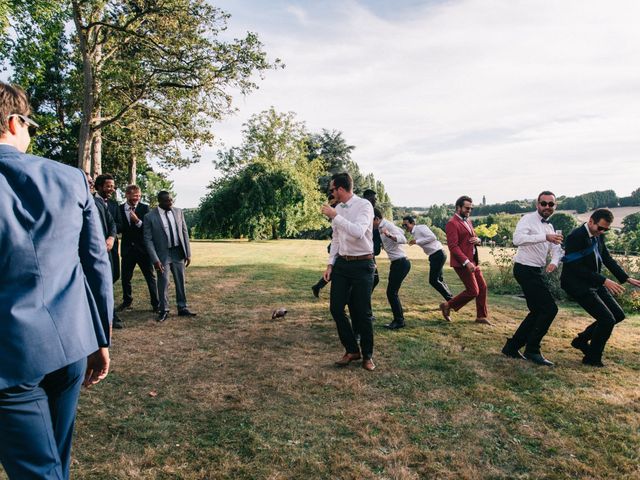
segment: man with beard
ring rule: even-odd
[[[563,255],[561,244],[564,237],[560,232],[556,232],[548,220],[553,213],[557,204],[554,193],[544,190],[537,196],[536,211],[523,215],[516,227],[513,238],[513,244],[518,247],[514,260],[514,276],[521,287],[527,303],[529,313],[521,323],[512,338],[508,339],[502,350],[503,355],[513,358],[524,358],[538,365],[551,366],[555,365],[541,354],[540,345],[558,311],[557,305],[545,281],[545,273],[551,273],[556,270]],[[550,251],[552,258],[547,267],[547,258]],[[518,351],[525,346],[524,356]]]

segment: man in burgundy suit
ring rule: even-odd
[[[469,217],[473,209],[472,200],[469,196],[462,196],[456,202],[455,207],[456,211],[445,227],[448,247],[450,252],[451,265],[465,286],[465,290],[446,302],[440,303],[440,308],[445,319],[451,322],[450,310],[457,311],[469,302],[475,298],[477,312],[476,323],[491,325],[488,319],[487,302],[487,286],[478,263],[477,245],[481,243],[474,230]]]

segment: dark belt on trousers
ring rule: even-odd
[[[346,261],[347,261],[370,260],[374,258],[374,254],[367,254],[363,255],[354,256],[346,255],[340,255],[339,258],[340,258]]]

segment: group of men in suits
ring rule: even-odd
[[[400,229],[384,218],[382,212],[353,193],[353,181],[347,173],[333,175],[328,190],[338,203],[323,205],[321,212],[331,220],[333,235],[328,264],[324,276],[325,282],[332,280],[330,307],[345,353],[335,364],[342,367],[361,359],[363,368],[373,371],[373,316],[371,306],[371,294],[374,287],[373,274],[375,270],[373,232],[379,232],[382,244],[391,262],[387,292],[387,297],[393,313],[393,321],[384,327],[395,330],[406,326],[398,292],[412,266],[400,244],[420,245],[429,257],[430,267],[429,283],[445,298],[439,308],[445,320],[450,321],[452,313],[475,299],[476,313],[475,323],[492,325],[488,318],[487,287],[479,262],[477,247],[481,242],[469,217],[473,210],[473,200],[465,195],[456,200],[454,214],[445,227],[452,267],[466,288],[454,297],[443,279],[442,271],[446,258],[441,244],[427,226],[415,224],[413,216],[403,217],[403,228],[415,238],[408,242]],[[614,326],[625,318],[623,310],[612,295],[622,293],[624,287],[603,275],[601,269],[605,265],[620,282],[640,287],[640,281],[630,277],[610,255],[602,236],[609,229],[613,219],[612,213],[605,209],[596,210],[587,223],[569,233],[563,248],[564,236],[548,222],[557,204],[555,196],[551,191],[542,191],[536,199],[536,211],[523,216],[516,227],[513,242],[517,249],[514,261],[514,275],[524,294],[529,312],[501,351],[510,358],[525,359],[539,365],[554,366],[540,351],[541,343],[557,313],[558,309],[544,276],[554,272],[562,261],[561,287],[596,320],[570,343],[583,353],[583,364],[602,368],[603,350]],[[349,306],[350,320],[344,311]],[[358,334],[362,335],[359,345]]]
[[[107,240],[107,249],[110,255],[114,284],[121,275],[123,300],[114,312],[113,328],[121,328],[125,325],[116,313],[130,308],[133,302],[132,281],[134,270],[137,265],[144,276],[147,285],[152,311],[157,314],[157,322],[163,322],[168,318],[169,308],[168,300],[169,272],[173,274],[176,291],[176,300],[179,316],[196,316],[188,308],[186,298],[184,269],[190,262],[190,247],[186,224],[181,210],[173,206],[173,200],[169,192],[163,191],[158,194],[159,208],[153,209],[141,201],[142,195],[141,189],[136,185],[128,185],[125,190],[125,203],[119,204],[113,198],[116,188],[114,176],[107,174],[100,174],[95,181],[95,199],[100,215]],[[163,219],[170,215],[172,230],[166,230],[162,224],[153,221],[160,217],[161,211]],[[181,255],[170,257],[173,248],[183,253]],[[120,251],[118,253],[118,237],[115,233],[121,234]],[[176,238],[170,247],[170,238]],[[155,265],[161,256],[162,261]],[[88,180],[92,183],[91,178],[87,175]]]

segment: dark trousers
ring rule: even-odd
[[[590,343],[588,357],[594,360],[600,360],[607,341],[611,335],[614,325],[624,320],[625,316],[624,312],[620,306],[608,290],[603,285],[596,290],[591,290],[586,294],[576,297],[577,301],[584,310],[596,320],[586,328],[584,332],[580,333],[578,336]]]
[[[348,353],[357,353],[359,350],[353,329],[356,328],[361,337],[360,344],[364,358],[371,358],[373,354],[373,327],[371,301],[371,295],[373,287],[373,276],[375,269],[375,263],[371,260],[365,260],[347,261],[339,257],[332,268],[331,281],[330,310],[336,324],[340,340]],[[352,318],[353,326],[345,312],[348,303]]]
[[[78,399],[86,368],[86,358],[37,379],[0,391],[0,460],[9,478],[22,480],[39,479],[68,479],[71,454],[71,445]]]
[[[546,334],[558,311],[557,305],[544,280],[544,268],[538,267],[526,266],[515,262],[514,267],[514,277],[521,287],[527,303],[529,313],[523,320],[510,341],[513,348],[517,350],[526,345],[525,352],[530,353],[540,353],[540,343]]]
[[[157,309],[159,305],[158,292],[156,284],[156,278],[153,266],[149,257],[147,254],[135,249],[133,249],[124,254],[121,259],[122,267],[121,272],[122,276],[123,304],[131,304],[133,299],[132,294],[132,287],[131,282],[135,266],[138,265],[144,277],[148,287],[152,309]]]
[[[446,262],[447,257],[443,250],[440,250],[428,256],[430,265],[429,278],[429,284],[447,301],[453,298],[448,286],[444,280],[443,273],[443,268]]]
[[[409,260],[406,258],[396,259],[390,263],[390,267],[387,290],[386,291],[387,298],[392,309],[394,322],[404,323],[403,309],[399,297],[399,290],[401,287],[403,281],[408,274],[411,268],[411,264]]]

